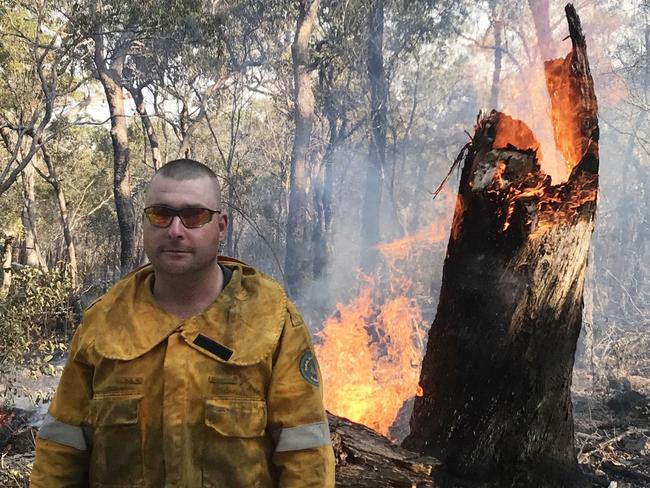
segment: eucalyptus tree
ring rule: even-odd
[[[314,116],[314,96],[312,88],[310,51],[309,46],[312,33],[317,18],[320,0],[302,0],[298,2],[299,10],[297,18],[295,35],[291,50],[292,54],[294,86],[294,111],[295,133],[291,158],[289,208],[287,224],[287,245],[285,265],[285,279],[290,295],[297,300],[305,289],[303,278],[309,274],[312,263],[309,242],[310,233],[307,211],[307,200],[309,169],[309,148],[312,135],[312,124]]]
[[[66,20],[57,15],[57,6],[50,2],[35,3],[17,1],[4,9],[0,23],[0,114],[0,134],[5,152],[0,170],[0,195],[7,191],[16,181],[21,173],[45,144],[59,132],[70,126],[62,115],[66,105],[65,98],[85,82],[80,67],[87,53],[81,35],[70,30]]]
[[[205,120],[210,103],[225,85],[252,67],[258,67],[264,62],[267,48],[274,43],[258,32],[272,25],[269,19],[284,15],[274,2],[254,2],[243,0],[228,3],[188,0],[171,3],[160,1],[127,4],[117,0],[95,0],[80,26],[94,44],[94,70],[104,89],[111,117],[111,133],[114,156],[114,195],[121,237],[121,267],[124,274],[137,262],[136,223],[129,171],[128,113],[124,104],[124,90],[128,90],[134,98],[136,109],[145,128],[155,167],[162,164],[159,139],[147,106],[147,92],[155,115],[171,127],[178,138],[178,156],[190,157],[192,150],[192,135]]]
[[[331,226],[331,199],[333,154],[339,144],[363,128],[361,137],[367,137],[368,157],[366,169],[366,180],[359,228],[362,243],[361,266],[368,273],[376,268],[376,244],[380,241],[382,194],[391,187],[386,160],[387,132],[391,124],[390,103],[393,78],[414,52],[427,45],[433,56],[453,39],[451,34],[462,22],[467,6],[465,2],[421,0],[408,2],[399,0],[368,0],[350,2],[323,1],[321,18],[316,41],[318,53],[319,83],[316,97],[319,112],[327,122],[329,129],[328,140],[316,181],[323,181],[315,187],[321,190],[321,202],[315,206],[323,216],[324,224],[316,227],[314,240],[321,251],[314,256],[316,276],[325,268],[322,250],[327,248],[322,236],[327,234]]]
[[[93,44],[93,61],[92,66],[95,76],[101,83],[109,107],[113,153],[113,192],[121,240],[120,265],[122,274],[128,272],[138,261],[137,229],[129,167],[128,114],[125,105],[125,69],[134,57],[151,57],[157,39],[174,39],[182,43],[186,38],[186,32],[203,28],[218,20],[212,12],[212,5],[198,0],[189,0],[171,3],[159,1],[126,3],[119,1],[94,0],[87,4],[87,8],[78,18],[77,27]]]
[[[23,247],[26,264],[47,270],[47,264],[41,251],[36,229],[35,174],[38,169],[39,156],[51,140],[67,130],[72,123],[67,116],[66,111],[70,98],[85,81],[81,67],[86,51],[82,37],[70,31],[67,21],[58,15],[57,5],[47,2],[16,2],[4,11],[0,25],[0,42],[1,62],[0,91],[2,95],[0,103],[0,131],[5,160],[0,172],[0,195],[4,194],[19,178],[23,183],[21,220],[24,231]]]

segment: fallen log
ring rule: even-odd
[[[328,417],[336,462],[336,488],[436,488],[431,476],[440,462],[433,458],[409,451],[393,443],[376,432],[364,426],[330,414]]]
[[[416,397],[408,436],[403,445],[440,459],[448,473],[484,483],[480,486],[577,488],[588,485],[576,462],[570,388],[575,349],[581,326],[584,280],[595,214],[598,183],[598,136],[597,105],[580,20],[571,4],[565,7],[573,49],[565,59],[546,61],[545,66],[557,146],[570,166],[568,181],[554,185],[540,167],[539,142],[525,123],[498,112],[481,113],[462,168],[457,202],[444,268],[438,311],[431,329],[420,378],[421,396]]]

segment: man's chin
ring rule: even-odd
[[[163,259],[152,263],[153,267],[156,272],[171,275],[183,276],[184,275],[190,274],[194,271],[190,263],[184,262],[172,262]]]

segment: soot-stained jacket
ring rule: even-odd
[[[37,440],[37,451],[31,479],[32,488],[175,488],[334,487],[334,460],[323,403],[319,372],[308,331],[296,309],[276,282],[241,262],[220,259],[220,264],[232,270],[232,278],[214,303],[202,314],[183,320],[164,312],[155,302],[151,290],[153,271],[150,265],[140,268],[116,284],[106,295],[88,309],[72,343],[69,359]]]

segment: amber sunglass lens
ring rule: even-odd
[[[149,221],[152,225],[160,227],[164,227],[168,226],[172,219],[174,214],[171,210],[164,207],[157,207],[153,206],[155,207],[150,207],[145,210],[146,215]]]
[[[187,208],[180,210],[179,214],[184,225],[188,228],[192,228],[199,227],[205,224],[210,220],[211,214],[209,210],[201,208]]]

